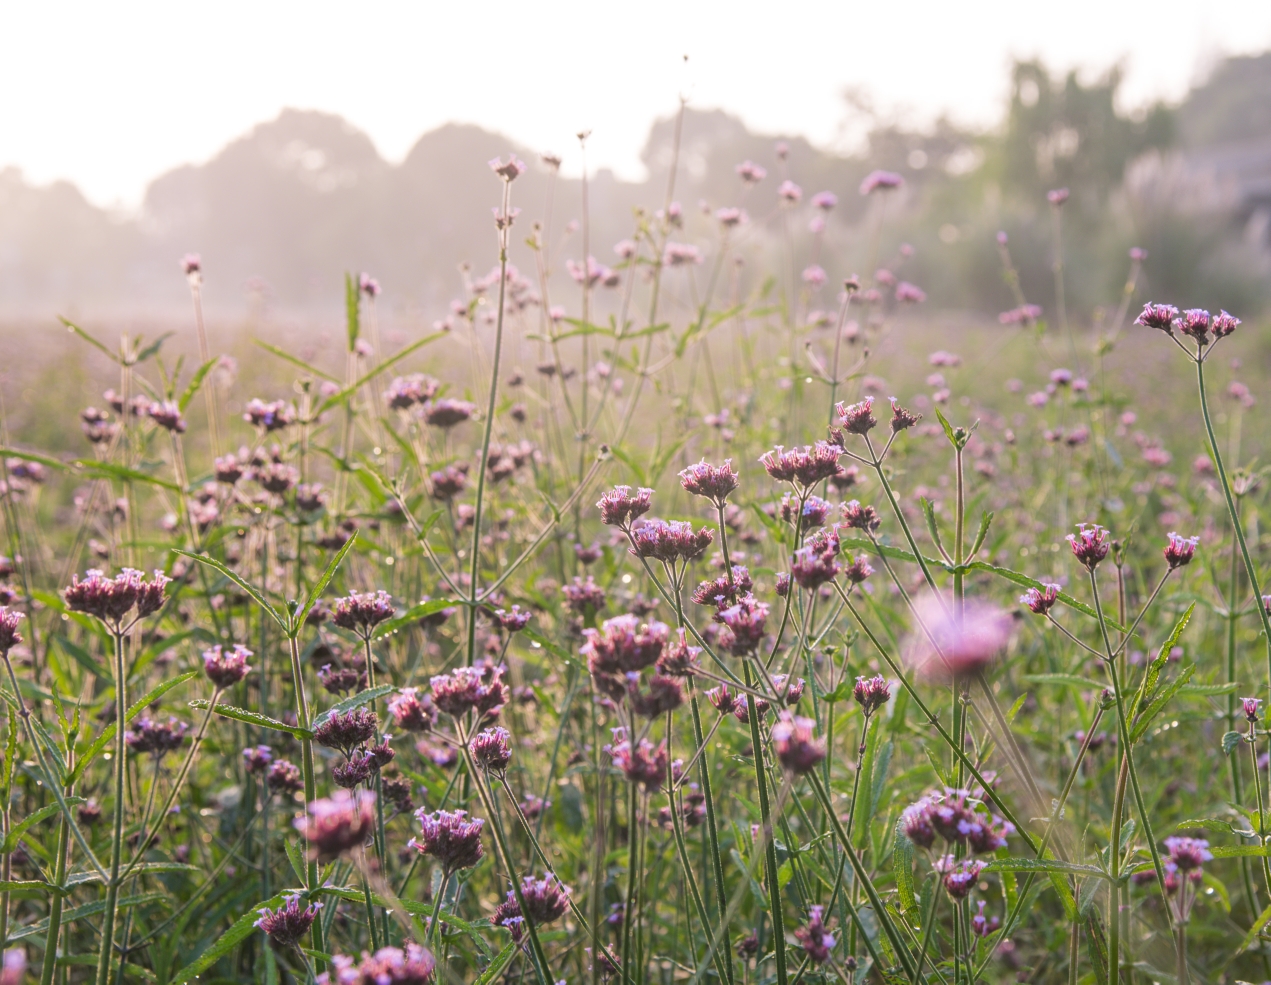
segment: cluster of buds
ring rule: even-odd
[[[656,621],[645,621],[633,614],[625,614],[604,621],[599,630],[589,628],[583,631],[585,641],[581,653],[587,660],[589,670],[594,674],[615,675],[635,673],[654,665],[662,655],[670,636],[670,629],[666,624]]]
[[[475,866],[484,856],[481,835],[485,821],[481,819],[468,819],[467,813],[461,809],[451,812],[440,810],[430,813],[422,808],[415,814],[421,828],[420,836],[410,840],[407,846],[415,849],[420,855],[435,858],[447,874]]]
[[[836,578],[842,571],[842,566],[836,561],[839,545],[837,536],[826,539],[824,548],[819,550],[813,543],[794,551],[790,567],[790,576],[801,588],[814,590]]]
[[[294,406],[281,400],[266,402],[254,397],[246,406],[243,416],[244,420],[264,433],[271,432],[283,429],[294,423],[296,416]]]
[[[402,411],[408,410],[413,406],[425,404],[435,396],[439,387],[438,381],[422,374],[412,374],[407,376],[394,378],[385,390],[384,399],[391,409]]]
[[[749,593],[754,586],[748,568],[742,565],[731,565],[731,578],[729,573],[722,574],[711,580],[702,581],[691,595],[691,601],[699,605],[708,605],[719,607],[734,604],[739,596]]]
[[[383,590],[364,593],[352,592],[348,597],[338,598],[332,609],[332,620],[336,626],[354,633],[365,640],[369,639],[374,629],[379,623],[392,618],[395,612],[391,596]]]
[[[810,961],[816,965],[824,964],[829,958],[836,941],[824,919],[824,908],[818,905],[809,908],[809,917],[807,923],[794,932]]]
[[[887,703],[891,695],[891,685],[881,674],[868,678],[861,676],[856,678],[853,693],[854,698],[861,707],[865,718],[869,718]]]
[[[859,402],[850,405],[840,401],[835,408],[842,430],[850,434],[864,436],[877,425],[877,421],[872,412],[874,397],[867,397]]]
[[[604,589],[595,582],[593,577],[588,575],[586,579],[575,577],[571,583],[563,586],[561,590],[567,605],[572,611],[581,616],[593,615],[605,607],[606,597]]]
[[[500,726],[495,726],[484,730],[470,740],[469,750],[475,762],[485,770],[498,774],[502,774],[510,762],[512,755],[511,736],[507,729]]]
[[[870,505],[862,505],[858,500],[852,500],[842,505],[841,510],[844,524],[847,528],[860,530],[871,536],[881,525],[881,518],[876,509]]]
[[[177,402],[169,400],[151,402],[146,410],[147,416],[163,429],[175,434],[183,433],[186,429],[186,422]]]
[[[715,618],[721,624],[718,636],[718,643],[721,648],[737,656],[742,656],[755,652],[765,635],[769,607],[766,603],[760,602],[750,593],[741,597],[736,604],[718,611]]]
[[[363,845],[373,830],[375,818],[375,794],[361,790],[354,795],[344,790],[337,790],[331,798],[314,800],[308,805],[307,814],[293,823],[308,842],[310,857],[322,863],[333,861],[345,853]]]
[[[942,884],[952,900],[961,900],[967,897],[977,882],[984,867],[984,863],[977,860],[956,861],[952,855],[946,855],[934,862],[933,868],[942,875]]]
[[[1013,825],[994,815],[989,816],[978,810],[975,800],[967,790],[946,788],[943,793],[924,797],[906,809],[901,816],[901,828],[912,843],[923,848],[930,848],[938,834],[949,844],[965,844],[972,852],[980,854],[993,852],[1007,844],[1007,837],[1015,830]]]
[[[894,434],[912,427],[921,421],[923,415],[915,413],[900,406],[896,398],[892,397],[890,401],[893,413],[890,423],[891,430]]]
[[[422,413],[423,419],[427,424],[447,430],[472,418],[476,412],[476,406],[470,402],[449,398],[442,398],[427,403],[423,408]]]
[[[23,638],[18,631],[18,627],[21,621],[25,617],[23,613],[17,610],[6,607],[0,609],[0,654],[7,655],[16,646],[23,642]]]
[[[204,668],[205,674],[218,689],[225,689],[233,686],[243,680],[252,668],[246,661],[253,653],[242,645],[235,645],[228,652],[219,644],[203,652]]]
[[[1067,535],[1066,539],[1070,542],[1074,557],[1092,573],[1106,557],[1110,549],[1107,530],[1098,524],[1078,524],[1078,533]]]
[[[738,475],[732,468],[732,462],[730,458],[721,465],[717,466],[709,464],[704,460],[683,470],[679,474],[683,488],[691,494],[701,496],[709,500],[719,509],[723,509],[730,493],[738,487],[739,482]]]
[[[334,955],[331,959],[332,971],[320,973],[315,980],[316,985],[426,985],[434,980],[436,973],[436,962],[432,953],[426,948],[411,942],[406,942],[403,947],[384,947],[371,954],[364,953],[360,962],[346,955]]]
[[[299,895],[285,897],[282,906],[275,910],[263,908],[258,912],[262,915],[253,925],[262,930],[274,946],[281,948],[296,947],[308,933],[323,904],[319,902],[303,905]]]
[[[485,663],[471,667],[460,667],[450,674],[431,677],[432,700],[437,708],[455,718],[461,718],[471,712],[476,712],[479,718],[496,718],[510,698],[510,688],[501,680],[506,669],[501,665]]]
[[[1177,568],[1188,565],[1193,559],[1199,543],[1199,537],[1184,537],[1175,532],[1170,532],[1163,553],[1164,558],[1171,572]]]
[[[639,488],[633,496],[630,486],[619,485],[603,496],[596,504],[600,512],[602,523],[628,531],[633,521],[646,514],[651,507],[652,489]]]
[[[167,722],[159,722],[146,715],[137,719],[130,727],[125,737],[128,747],[138,753],[147,753],[156,757],[160,757],[181,747],[185,740],[189,725],[171,716]]]
[[[1024,605],[1035,614],[1046,615],[1059,599],[1060,585],[1051,583],[1039,587],[1030,588],[1019,597],[1019,602]]]
[[[787,451],[780,445],[762,455],[759,460],[771,477],[780,481],[796,483],[805,490],[837,475],[840,470],[839,459],[842,454],[842,447],[826,442],[818,442],[814,445]]]
[[[628,551],[636,557],[658,560],[670,565],[681,561],[686,563],[701,558],[713,541],[714,529],[707,527],[694,531],[691,523],[686,521],[666,521],[658,519],[645,519],[632,525],[629,531],[632,545]]]
[[[429,476],[432,489],[432,496],[438,500],[449,501],[462,493],[467,486],[469,466],[465,463],[458,463],[433,472]]]
[[[430,730],[436,718],[437,710],[431,696],[417,688],[409,687],[402,689],[388,701],[387,709],[397,727],[410,732],[424,732]]]
[[[148,581],[140,570],[125,568],[113,578],[108,578],[100,570],[90,569],[82,581],[76,576],[72,576],[72,584],[62,593],[69,610],[85,613],[99,619],[115,634],[121,635],[137,621],[158,611],[166,600],[166,586],[170,580],[158,569]]]
[[[606,746],[604,751],[611,756],[613,765],[624,773],[630,782],[639,784],[647,790],[656,789],[664,782],[667,770],[668,756],[665,741],[655,748],[648,739],[642,739],[634,747],[629,739],[622,737],[618,742]],[[625,729],[615,729],[615,739],[625,735]]]
[[[804,775],[816,767],[826,756],[825,742],[816,738],[814,734],[815,722],[810,718],[792,716],[789,712],[782,712],[778,721],[772,726],[771,733],[778,759],[785,768],[796,775]]]

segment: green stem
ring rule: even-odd
[[[126,674],[123,632],[115,631],[114,636],[115,711],[116,715],[114,790],[112,844],[105,910],[103,917],[96,981],[98,985],[107,985],[113,952],[114,931],[123,843],[124,795],[127,744],[126,739]]]
[[[764,748],[759,723],[759,713],[754,695],[748,693],[747,698],[753,757],[758,791],[765,850],[766,879],[770,913],[773,929],[773,939],[778,985],[787,985],[787,962],[784,924],[775,841],[773,837],[771,810],[765,764]],[[750,662],[746,661],[743,666],[747,687],[754,687],[753,675]]]
[[[289,634],[289,645],[297,723],[301,728],[308,729],[312,725],[304,681],[297,635]],[[316,783],[312,739],[305,737],[301,739],[302,753],[302,771],[304,787],[305,811],[316,799]],[[311,894],[319,887],[319,870],[316,856],[310,855],[307,860],[306,887]],[[312,944],[314,951],[324,952],[322,924],[321,920],[315,920],[312,927]]]
[[[45,940],[45,948],[40,981],[42,985],[51,985],[57,962],[57,954],[63,907],[63,896],[59,888],[65,883],[70,836],[67,818],[61,817],[59,825],[54,879],[55,883],[55,890],[50,901],[49,924]],[[71,796],[72,788],[68,785],[64,792],[67,797]]]

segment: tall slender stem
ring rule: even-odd
[[[788,979],[785,934],[775,841],[773,835],[771,808],[767,783],[764,749],[759,723],[759,712],[754,694],[748,693],[747,698],[753,756],[765,845],[765,858],[767,890],[769,899],[770,918],[773,926],[773,939],[778,985],[786,985]],[[749,659],[744,664],[745,681],[748,687],[754,687],[753,674]]]

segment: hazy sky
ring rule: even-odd
[[[399,160],[421,133],[449,120],[475,122],[504,132],[534,148],[559,152],[577,168],[575,131],[590,127],[589,161],[632,177],[640,173],[638,154],[651,120],[672,111],[682,91],[694,106],[728,108],[760,131],[802,133],[823,146],[843,141],[846,87],[866,89],[879,107],[919,122],[945,111],[961,122],[989,123],[1000,115],[1011,56],[1040,56],[1056,67],[1101,71],[1119,61],[1126,70],[1126,106],[1179,95],[1221,54],[1257,52],[1271,46],[1271,0],[1071,0],[1047,5],[1030,0],[925,0],[877,2],[647,0],[619,3],[572,0],[329,3],[318,0],[221,0],[217,4],[123,0],[116,3],[1,0],[0,5],[0,165],[18,165],[33,182],[70,178],[98,204],[136,205],[150,179],[176,164],[204,160],[233,138],[287,106],[336,111],[366,132],[389,160]]]

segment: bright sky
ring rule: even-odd
[[[538,149],[558,151],[577,168],[575,131],[591,128],[590,162],[632,177],[640,175],[638,155],[651,121],[672,111],[681,91],[698,107],[725,107],[761,131],[801,133],[825,147],[843,141],[845,88],[864,88],[882,109],[919,122],[945,112],[964,123],[990,123],[1000,116],[1012,56],[1040,56],[1055,67],[1101,71],[1119,61],[1126,71],[1125,103],[1134,107],[1157,97],[1179,98],[1218,56],[1271,48],[1271,2],[1260,0],[1068,0],[1044,5],[1030,0],[920,0],[862,3],[857,0],[641,0],[637,3],[558,0],[333,3],[325,0],[220,0],[216,3],[5,0],[0,55],[0,165],[17,165],[34,183],[70,178],[96,203],[135,207],[150,179],[178,164],[205,160],[231,139],[289,106],[333,111],[365,131],[389,160],[400,160],[420,134],[449,120],[480,123]]]

